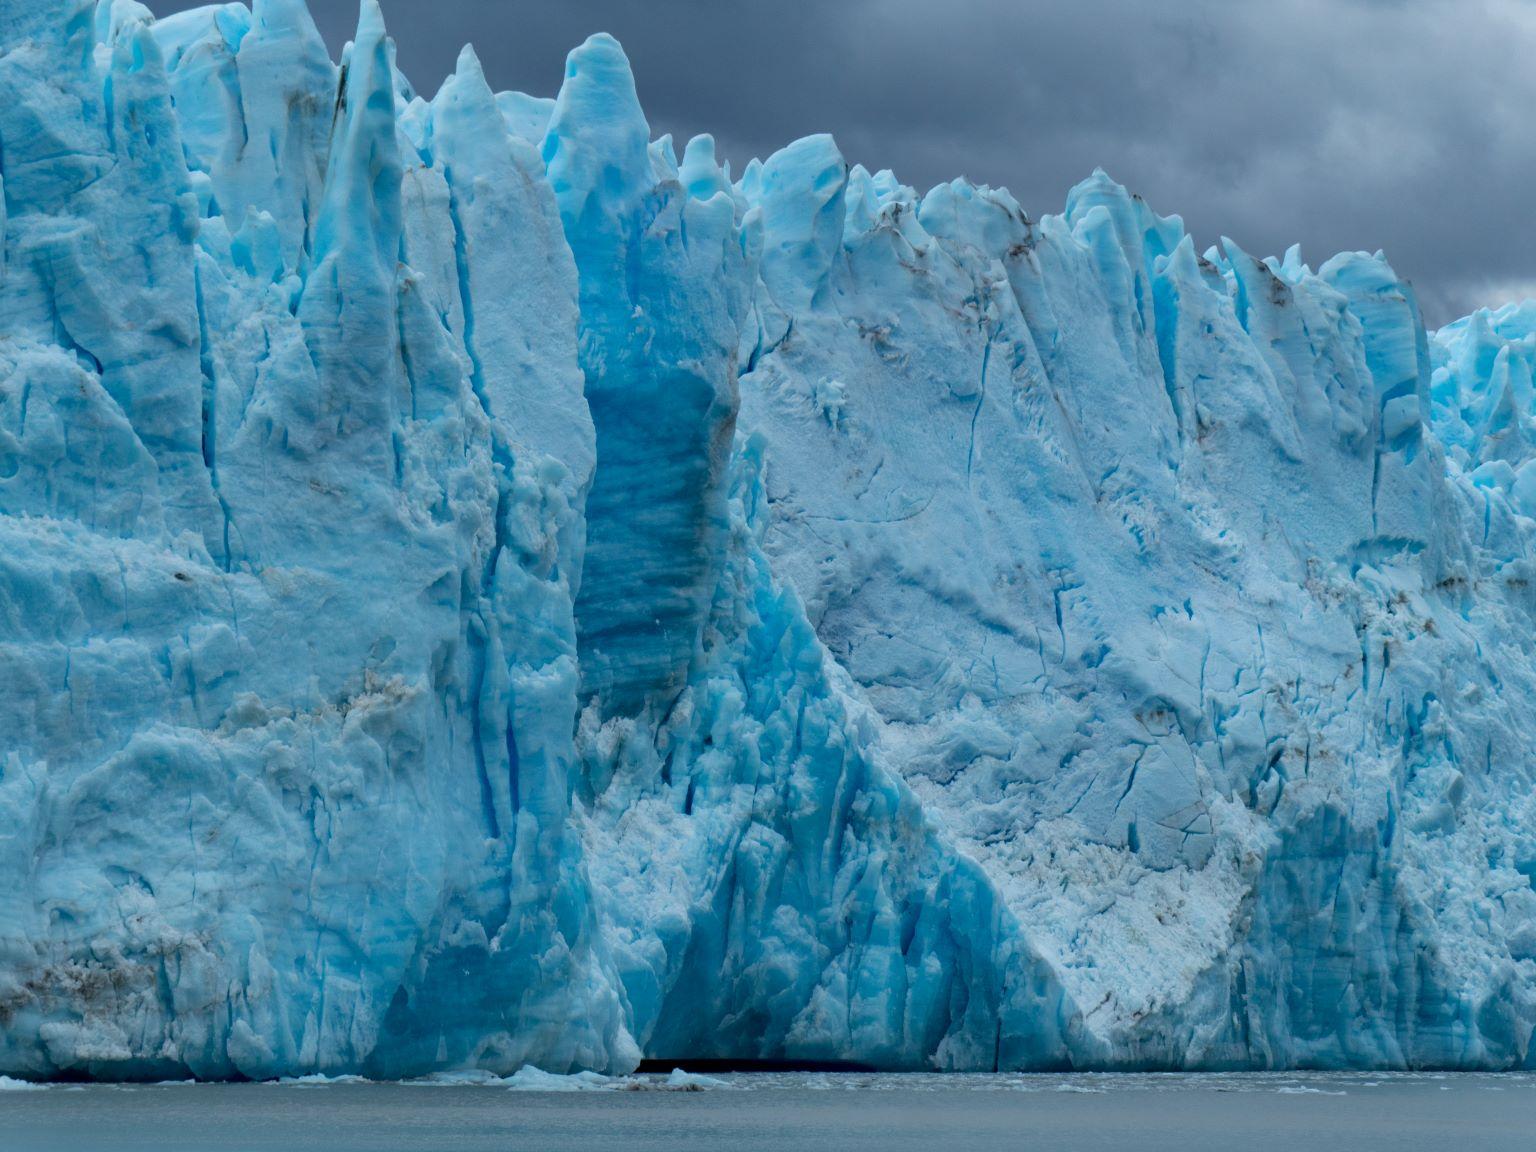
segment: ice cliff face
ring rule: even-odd
[[[731,180],[707,139],[652,141],[622,50],[602,36],[573,51],[556,101],[491,92],[471,52],[430,101],[400,77],[374,0],[337,66],[298,0],[218,5],[159,21],[130,0],[0,3],[0,1045],[0,1072],[130,1077],[632,1066],[641,1056],[852,1061],[895,1068],[1536,1066],[1536,586],[1536,307],[1482,313],[1427,338],[1409,290],[1379,256],[1257,261],[1229,241],[1210,253],[1101,174],[1074,190],[1063,216],[1031,220],[1007,194],[956,182],[924,195],[846,163],[828,137],[804,139]]]

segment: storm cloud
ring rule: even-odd
[[[1536,0],[752,0],[382,0],[402,68],[421,91],[433,92],[465,42],[474,42],[494,86],[550,95],[558,88],[567,51],[594,31],[610,31],[626,45],[654,134],[712,132],[735,168],[809,132],[831,131],[850,161],[893,169],[904,182],[923,188],[958,175],[1009,188],[1032,214],[1059,211],[1071,186],[1100,165],[1164,213],[1180,213],[1202,246],[1228,234],[1248,251],[1278,253],[1295,242],[1314,266],[1337,250],[1381,248],[1418,289],[1431,325],[1444,322],[1478,305],[1536,293]],[[309,0],[318,23],[337,53],[356,22],[356,0]],[[194,4],[150,0],[162,15]]]

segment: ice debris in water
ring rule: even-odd
[[[619,1082],[611,1078],[588,1071],[567,1075],[550,1074],[530,1065],[519,1070],[503,1082],[510,1089],[522,1091],[557,1092],[584,1091],[610,1088]]]
[[[687,1072],[677,1067],[658,1086],[661,1090],[674,1091],[701,1091],[730,1087],[729,1083],[721,1079],[700,1074]]]
[[[159,20],[132,0],[0,1],[0,684],[0,1070],[29,1078],[413,1077],[469,1068],[531,1084],[548,1074],[627,1074],[644,1056],[943,1069],[1536,1067],[1536,592],[1536,305],[1509,306],[1426,334],[1410,289],[1378,254],[1258,260],[1229,240],[1209,251],[1100,172],[1072,191],[1062,216],[1030,217],[1006,192],[956,181],[922,195],[811,136],[731,177],[709,138],[653,140],[623,50],[603,35],[575,49],[555,99],[492,92],[472,50],[430,98],[403,79],[375,0],[336,64],[300,0],[211,5]]]

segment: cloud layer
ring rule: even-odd
[[[1202,244],[1229,234],[1247,250],[1276,254],[1295,241],[1314,265],[1339,249],[1382,249],[1418,287],[1431,325],[1480,305],[1536,292],[1536,0],[786,0],[382,0],[403,70],[427,93],[451,70],[461,43],[473,40],[494,85],[551,95],[559,84],[566,52],[593,31],[610,30],[626,45],[654,132],[713,133],[736,167],[809,132],[833,131],[846,156],[923,188],[958,175],[1008,187],[1033,214],[1060,210],[1068,187],[1101,165],[1164,213],[1179,212]],[[356,0],[309,0],[321,29],[338,51],[356,20]],[[161,14],[195,5],[177,0],[149,0]]]

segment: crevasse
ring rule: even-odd
[[[803,139],[732,179],[709,138],[652,140],[622,49],[598,35],[572,53],[556,100],[491,91],[471,50],[430,100],[401,77],[375,0],[336,65],[299,0],[214,5],[158,21],[132,0],[0,3],[0,1073],[132,1078],[633,1067],[642,1057],[852,1062],[890,1068],[1536,1067],[1536,570],[1536,305],[1508,306],[1426,334],[1411,292],[1379,254],[1257,260],[1228,240],[1208,251],[1100,172],[1072,192],[1063,215],[1032,219],[1004,192],[957,181],[923,194],[846,162],[830,137]]]

